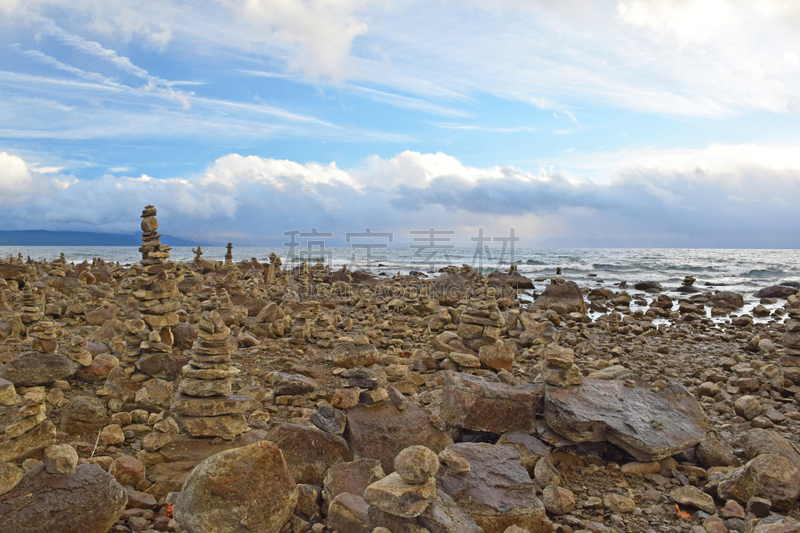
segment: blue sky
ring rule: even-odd
[[[135,233],[142,206],[156,204],[163,232],[204,242],[278,246],[285,230],[319,228],[342,242],[347,231],[394,231],[396,246],[409,244],[409,231],[431,228],[455,231],[455,243],[467,245],[482,227],[488,235],[506,235],[514,227],[523,247],[800,247],[800,148],[800,4],[793,0],[461,0],[406,1],[384,0],[71,0],[0,0],[0,207],[5,229],[51,229]]]

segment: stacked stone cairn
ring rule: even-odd
[[[227,266],[229,266],[233,265],[232,245],[233,244],[229,242],[227,245],[226,253],[224,258],[226,267]]]
[[[8,421],[5,425],[4,432],[0,439],[0,461],[13,461],[42,449],[54,443],[56,436],[56,429],[53,423],[47,419],[45,401],[45,387],[28,387],[21,400],[10,382],[0,379],[0,411],[3,415],[3,419]]]
[[[145,266],[158,265],[162,265],[166,263],[169,258],[169,246],[161,244],[160,239],[161,235],[157,231],[159,226],[156,218],[157,210],[151,205],[147,205],[141,214],[142,244],[139,250],[142,254],[141,264]]]
[[[58,337],[61,329],[57,322],[50,320],[41,320],[31,326],[28,332],[28,336],[32,339],[31,349],[46,353],[54,353],[58,346]]]
[[[59,352],[85,367],[92,365],[92,357],[86,348],[88,343],[87,340],[79,336],[71,336],[68,342],[62,343],[59,347]]]
[[[469,301],[466,308],[461,315],[457,331],[463,342],[468,348],[477,351],[482,347],[495,344],[499,339],[501,330],[506,323],[494,299],[483,300],[474,298]]]
[[[546,384],[557,387],[563,387],[575,385],[580,385],[583,381],[583,376],[578,367],[574,362],[574,352],[572,348],[562,347],[555,343],[551,343],[542,350],[542,355],[545,362],[545,366],[542,374],[543,380]]]
[[[133,296],[137,299],[138,307],[142,319],[152,330],[147,339],[140,344],[141,353],[136,363],[137,368],[142,372],[152,377],[157,377],[174,380],[176,371],[172,354],[172,345],[174,341],[171,328],[179,323],[178,312],[180,306],[179,293],[176,280],[169,278],[165,270],[161,270],[157,275],[146,278],[143,287],[133,292]]]
[[[8,303],[5,294],[5,289],[7,288],[8,284],[4,278],[0,277],[0,313],[6,313],[12,311],[11,307]]]
[[[204,311],[198,323],[198,338],[193,347],[192,360],[182,369],[183,379],[178,387],[179,392],[174,399],[171,408],[181,429],[193,437],[218,437],[230,440],[246,430],[247,425],[244,413],[247,403],[247,397],[232,396],[233,377],[240,372],[230,362],[235,346],[231,341],[230,330],[216,311]]]
[[[800,294],[789,296],[786,306],[789,317],[785,324],[786,330],[782,338],[784,346],[784,354],[780,361],[786,378],[790,380],[796,384],[800,384]]]
[[[269,266],[265,275],[265,285],[268,289],[275,281],[276,275],[280,272],[282,264],[281,260],[279,256],[273,252],[269,255],[270,262]]]
[[[439,461],[436,453],[426,447],[417,445],[406,448],[400,452],[394,460],[395,472],[368,486],[364,493],[364,499],[370,506],[368,513],[369,526],[378,527],[398,522],[397,518],[406,520],[412,524],[416,523],[414,519],[424,513],[437,494],[435,475],[439,468]],[[392,516],[383,518],[384,513]]]
[[[25,327],[26,333],[31,325],[36,322],[43,319],[44,315],[45,304],[44,299],[37,286],[31,285],[29,290],[25,290],[22,295],[22,307],[20,313],[20,318]]]

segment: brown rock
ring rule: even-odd
[[[184,483],[183,488],[175,503],[174,512],[175,519],[190,533],[203,533],[211,531],[222,533],[278,533],[285,522],[290,518],[298,498],[298,489],[291,477],[278,447],[273,443],[262,441],[250,445],[221,452],[206,459],[195,468]]]
[[[274,443],[281,449],[290,473],[295,482],[322,486],[325,475],[331,467],[339,463],[346,463],[353,460],[353,456],[347,443],[342,437],[325,432],[313,427],[290,424],[278,424],[267,433],[266,438]]]

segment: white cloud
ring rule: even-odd
[[[800,215],[792,199],[800,195],[800,160],[791,148],[758,146],[746,147],[747,158],[737,157],[743,146],[713,145],[704,150],[644,151],[599,159],[595,166],[612,165],[611,177],[602,183],[555,168],[532,173],[509,167],[474,168],[445,153],[426,154],[407,151],[386,159],[374,156],[357,169],[345,170],[332,163],[305,163],[231,154],[217,159],[200,174],[171,178],[104,176],[90,182],[66,175],[33,173],[23,158],[0,152],[0,193],[13,195],[1,207],[4,219],[20,228],[73,229],[100,229],[106,231],[133,231],[142,206],[156,204],[164,232],[208,242],[224,241],[223,235],[239,234],[247,243],[274,243],[288,229],[315,227],[341,235],[368,227],[376,231],[394,231],[399,236],[411,229],[437,228],[457,230],[460,235],[482,226],[497,235],[516,227],[528,246],[699,246],[722,247],[800,246],[797,232],[775,230],[800,225]],[[692,234],[708,236],[701,242],[688,238]],[[462,235],[459,244],[469,246],[468,235]],[[767,242],[760,235],[774,235]]]

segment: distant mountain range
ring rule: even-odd
[[[69,231],[19,230],[17,231],[0,231],[0,246],[134,246],[138,247],[141,243],[141,236],[138,235]],[[213,246],[162,234],[161,242],[169,246],[196,246],[200,244],[204,246]]]

